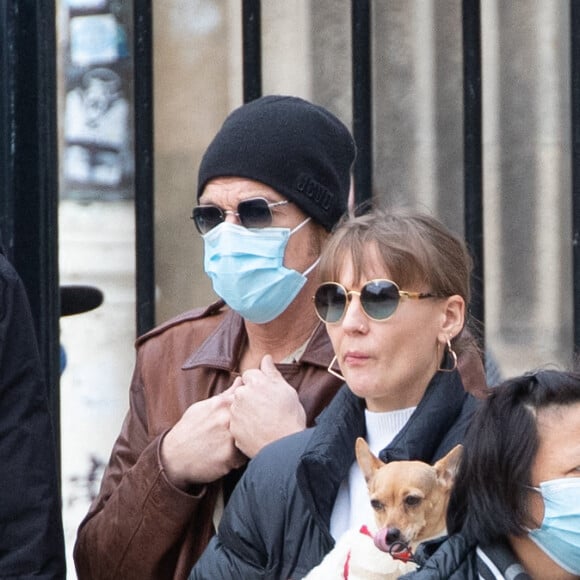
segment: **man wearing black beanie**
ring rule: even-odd
[[[318,282],[316,265],[324,241],[346,210],[356,146],[346,125],[324,108],[297,97],[266,96],[232,111],[207,149],[200,165],[194,223],[205,239],[205,268],[221,301],[186,313],[141,336],[137,342],[137,361],[130,393],[131,407],[112,452],[99,494],[79,529],[74,559],[79,578],[185,578],[215,531],[222,509],[249,458],[271,441],[310,426],[342,384],[326,370],[333,357],[331,343],[310,302]]]

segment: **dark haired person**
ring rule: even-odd
[[[476,414],[464,441],[464,456],[450,504],[448,530],[451,536],[418,571],[404,576],[406,580],[484,578],[519,580],[568,580],[580,578],[580,374],[553,370],[543,370],[511,379],[495,389]]]
[[[21,279],[0,250],[0,525],[0,578],[58,580],[65,578],[65,553],[54,433],[48,406],[47,395],[29,302]]]
[[[244,465],[267,443],[311,425],[343,383],[326,370],[334,354],[325,329],[312,308],[311,298],[319,283],[318,260],[331,231],[346,211],[356,144],[346,126],[326,109],[297,97],[265,96],[233,110],[205,152],[199,169],[194,222],[204,241],[204,267],[222,301],[188,312],[156,328],[137,340],[137,360],[130,392],[130,408],[103,479],[100,492],[79,529],[74,557],[79,579],[122,578],[185,578],[213,535],[224,507]],[[470,378],[466,383],[474,390],[486,382],[480,360],[466,357],[462,369]]]

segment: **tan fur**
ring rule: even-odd
[[[364,438],[357,438],[355,450],[358,463],[367,483],[371,502],[375,504],[373,508],[378,529],[399,530],[401,540],[414,550],[420,542],[446,533],[445,521],[450,493],[461,455],[463,446],[458,445],[432,466],[420,461],[398,461],[386,464],[372,454]]]
[[[414,563],[392,558],[388,551],[383,551],[375,545],[377,533],[385,539],[387,532],[399,534],[399,541],[409,546],[414,551],[419,542],[446,534],[445,518],[450,494],[463,447],[459,444],[433,466],[419,461],[402,461],[385,464],[371,453],[365,440],[359,437],[355,448],[358,464],[366,480],[371,501],[376,502],[375,517],[377,528],[374,539],[356,530],[349,530],[339,539],[335,547],[317,567],[313,568],[303,580],[335,580],[344,579],[344,563],[349,560],[349,571],[348,580],[394,580],[416,568]],[[408,505],[409,497],[416,498],[416,505]]]

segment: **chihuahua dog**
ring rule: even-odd
[[[446,514],[450,495],[462,452],[462,446],[458,445],[432,466],[421,461],[399,461],[384,463],[371,452],[365,439],[358,437],[355,448],[357,461],[367,483],[370,502],[374,512],[375,526],[372,532],[366,525],[360,530],[350,530],[341,537],[334,548],[317,567],[312,570],[305,578],[309,580],[326,579],[371,580],[384,580],[395,578],[416,568],[412,554],[420,543],[446,534]]]
[[[374,535],[374,543],[381,550],[395,555],[402,550],[414,551],[416,546],[420,543],[446,534],[446,516],[449,498],[461,456],[462,446],[458,445],[432,466],[420,461],[397,461],[386,464],[372,454],[364,438],[358,438],[356,442],[356,451],[357,461],[366,480],[378,530]]]

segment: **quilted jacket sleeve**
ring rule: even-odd
[[[298,463],[313,430],[310,429],[279,440],[265,447],[251,462],[228,502],[218,532],[192,570],[189,580],[210,580],[236,578],[263,580],[297,579],[305,576],[308,571],[318,564],[334,544],[330,534],[321,532],[320,523],[311,513],[306,496],[298,490],[296,476]]]
[[[99,494],[79,528],[74,554],[75,563],[79,579],[147,578],[152,577],[160,580],[174,577],[178,554],[176,546],[181,546],[187,526],[194,516],[201,497],[187,494],[174,487],[165,475],[160,458],[160,445],[163,435],[152,438],[148,435],[145,406],[139,371],[140,365],[138,358],[130,393],[130,408],[112,451],[109,464],[105,472]]]
[[[279,561],[278,557],[272,554],[272,546],[282,546],[283,536],[283,517],[280,512],[286,501],[284,491],[277,483],[277,473],[271,477],[262,470],[263,460],[270,455],[267,447],[252,461],[233,493],[220,524],[218,534],[215,535],[192,571],[189,580],[214,580],[218,578],[245,578],[260,579],[277,577],[277,572],[269,569],[269,562]]]

